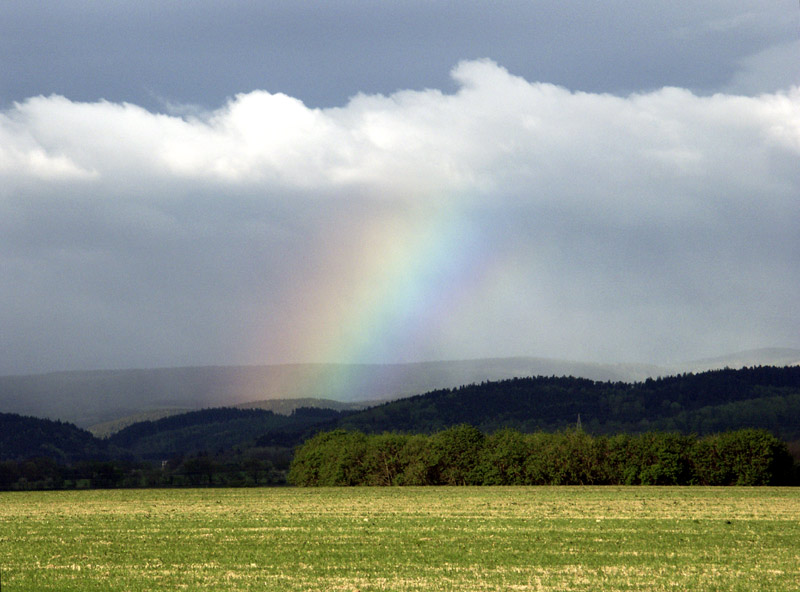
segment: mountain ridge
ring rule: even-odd
[[[70,422],[84,428],[146,413],[156,413],[176,409],[200,409],[209,407],[254,405],[258,402],[288,399],[333,399],[342,403],[377,402],[411,396],[443,388],[450,388],[481,382],[528,376],[572,376],[602,381],[636,382],[656,377],[735,365],[795,365],[800,359],[800,350],[784,348],[766,348],[670,366],[619,363],[607,364],[534,357],[518,357],[391,364],[293,364],[250,366],[205,366],[145,369],[79,371],[63,371],[34,375],[16,375],[0,377],[0,411]],[[337,396],[334,388],[324,386],[328,374],[347,384],[347,389]]]

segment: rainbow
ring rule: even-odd
[[[418,208],[411,212],[374,215],[349,236],[322,236],[315,250],[320,257],[312,277],[301,277],[291,291],[299,313],[288,318],[280,336],[288,355],[297,360],[327,364],[315,379],[316,384],[284,385],[287,391],[340,400],[348,400],[348,386],[364,377],[358,377],[355,364],[408,362],[436,358],[435,334],[443,329],[466,295],[473,294],[490,266],[474,217],[448,207]]]

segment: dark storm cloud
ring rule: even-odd
[[[161,111],[169,104],[197,104],[212,109],[237,93],[260,89],[289,94],[312,106],[339,106],[357,92],[389,94],[399,89],[452,88],[447,73],[459,60],[489,57],[528,80],[551,82],[577,91],[624,93],[676,85],[706,94],[733,84],[747,93],[772,91],[798,82],[798,72],[777,71],[758,57],[775,53],[790,55],[788,45],[797,40],[798,6],[788,0],[766,4],[755,0],[701,1],[679,3],[620,1],[451,3],[414,1],[392,2],[217,2],[167,3],[150,0],[139,2],[49,2],[33,1],[0,3],[0,101],[7,103],[40,94],[60,94],[79,101],[127,101]]]
[[[709,0],[689,2],[366,2],[49,2],[0,2],[0,374],[57,369],[332,360],[394,361],[513,355],[663,362],[773,345],[799,347],[797,197],[800,193],[800,125],[797,58],[800,9],[795,1]],[[359,357],[336,357],[351,340],[365,345]]]
[[[161,115],[131,104],[71,101],[58,96],[24,100],[0,114],[0,294],[2,373],[69,368],[326,360],[375,323],[383,323],[361,354],[372,362],[529,354],[602,360],[676,360],[770,345],[798,345],[797,276],[800,122],[798,89],[753,97],[720,94],[706,98],[675,87],[627,96],[573,92],[558,86],[528,82],[491,61],[462,62],[452,72],[456,92],[404,91],[388,96],[360,94],[342,107],[312,110],[293,97],[261,91],[241,94],[215,110],[193,116]]]

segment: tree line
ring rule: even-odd
[[[307,441],[295,453],[288,475],[289,483],[300,486],[411,485],[707,485],[777,485],[800,484],[800,476],[785,443],[764,430],[746,429],[699,437],[672,432],[648,432],[640,434],[591,435],[576,427],[553,433],[523,433],[509,428],[487,435],[467,423],[430,434],[383,433],[367,434],[358,431],[336,430],[320,433]]]
[[[253,447],[245,449],[238,448],[212,453],[204,452],[188,455],[178,455],[163,461],[144,461],[125,459],[83,460],[68,464],[60,463],[51,458],[42,456],[19,461],[10,460],[0,461],[0,490],[48,490],[180,487],[239,487],[285,485],[287,472],[291,461],[291,450],[283,447]]]

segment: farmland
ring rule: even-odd
[[[282,590],[722,590],[793,590],[800,578],[800,490],[791,488],[603,487],[412,487],[404,488],[299,488],[77,491],[0,493],[0,565],[3,591]]]

